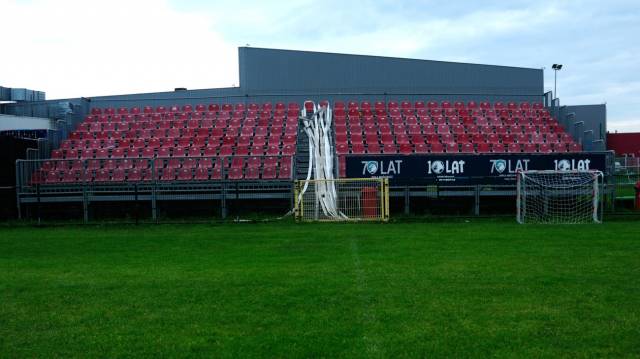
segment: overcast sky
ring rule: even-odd
[[[0,20],[3,30],[0,54],[0,86],[23,87],[45,91],[49,99],[85,96],[164,91],[179,87],[194,89],[238,85],[237,46],[245,46],[337,52],[541,68],[545,67],[545,90],[553,90],[552,62],[565,65],[558,75],[558,91],[562,104],[592,104],[607,103],[609,130],[640,131],[640,1],[441,1],[221,1],[113,0],[109,1],[67,0],[0,0]]]

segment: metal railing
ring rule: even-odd
[[[158,219],[158,203],[162,201],[216,201],[221,218],[227,217],[230,201],[251,200],[286,200],[285,209],[289,206],[294,167],[294,156],[234,156],[230,157],[192,157],[97,159],[20,160],[16,161],[16,191],[18,211],[22,217],[22,207],[35,204],[39,207],[42,203],[82,203],[83,217],[87,222],[90,204],[97,202],[149,202],[152,220]]]

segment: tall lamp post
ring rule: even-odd
[[[557,72],[562,69],[563,65],[561,64],[554,64],[553,63],[552,68],[554,71],[554,96],[556,99],[558,98],[557,93]]]

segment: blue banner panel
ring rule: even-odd
[[[599,170],[605,172],[606,166],[606,153],[557,153],[549,154],[505,153],[503,154],[451,154],[403,155],[352,155],[346,156],[346,177],[353,178],[389,177],[392,182],[416,182],[445,185],[490,184],[515,184],[517,171],[526,170]]]

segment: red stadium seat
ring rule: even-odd
[[[171,152],[172,157],[185,157],[187,154],[187,148],[189,147],[175,147],[174,149],[173,147],[172,154]]]
[[[410,135],[410,143],[417,144],[424,143],[426,142],[424,136],[422,135]]]
[[[115,182],[124,182],[125,180],[125,170],[121,168],[117,168],[112,171],[112,176],[110,180],[110,181]]]
[[[570,143],[568,147],[569,152],[580,152],[582,151],[582,147],[580,144],[576,143]]]
[[[349,153],[349,149],[347,144],[345,143],[340,143],[342,144],[337,144],[336,149],[336,153],[340,155],[343,154],[347,154]]]
[[[428,150],[432,153],[440,153],[444,152],[444,147],[442,144],[442,143],[437,142],[433,142],[431,143],[430,144],[430,150]]]
[[[61,150],[53,150],[51,156],[51,158],[56,159],[63,159],[64,157],[63,151]]]
[[[125,170],[130,169],[134,167],[133,161],[132,161],[128,159],[123,159],[121,160],[115,160],[117,168]]]
[[[209,175],[208,168],[200,167],[196,169],[194,179],[200,181],[210,180],[209,179]]]
[[[415,153],[421,154],[425,154],[429,152],[429,150],[428,146],[424,143],[419,143],[415,145]]]
[[[210,158],[200,158],[197,162],[197,168],[209,168],[213,167],[213,160]]]
[[[352,143],[352,153],[357,154],[364,154],[365,152],[365,148],[363,143],[361,142],[357,143]]]
[[[290,144],[286,144],[282,149],[282,154],[286,156],[290,156],[294,155],[296,151],[295,146],[294,146]]]
[[[245,179],[259,179],[260,177],[260,169],[258,168],[247,168],[245,172]]]
[[[380,134],[391,134],[391,127],[387,124],[382,124],[379,126],[379,130]]]
[[[181,165],[182,168],[186,168],[190,169],[195,167],[196,166],[196,162],[194,158],[184,158],[186,159],[182,160]]]
[[[453,142],[450,142],[445,144],[447,153],[456,153],[460,152],[458,144]]]
[[[523,146],[523,151],[526,153],[533,153],[537,152],[537,144],[531,143],[525,143]]]
[[[276,167],[274,166],[267,166],[269,167],[264,167],[262,174],[262,179],[275,179],[276,177]]]
[[[188,168],[183,168],[179,170],[177,180],[182,181],[188,181],[193,179],[192,169]]]
[[[171,168],[166,168],[162,170],[162,173],[160,179],[162,181],[174,181],[175,179],[175,169]]]
[[[542,143],[540,144],[539,145],[539,152],[542,153],[549,153],[553,152],[553,149],[551,145],[546,143]]]
[[[65,172],[64,172],[60,181],[63,183],[73,183],[77,181],[79,176],[79,171],[75,170],[69,170]]]
[[[408,144],[410,143],[409,136],[403,133],[399,134],[397,134],[395,140],[397,144]]]
[[[147,169],[151,167],[151,163],[152,159],[135,159],[137,160],[133,160],[133,167],[140,170],[145,169]]]
[[[386,154],[393,154],[398,153],[398,148],[396,144],[394,143],[391,143],[387,144],[383,144],[382,148],[382,152]]]
[[[570,144],[564,143],[552,143],[551,145],[552,147],[554,152],[570,152],[569,145]]]
[[[381,151],[381,149],[379,143],[375,142],[367,142],[367,153],[378,153],[378,155]]]
[[[139,182],[143,180],[143,177],[141,171],[137,169],[133,169],[128,171],[127,172],[127,181],[132,182]]]
[[[393,135],[388,134],[384,134],[382,135],[381,136],[381,143],[384,144],[392,144],[394,143],[394,139]]]
[[[547,134],[546,137],[546,142],[549,143],[556,143],[560,142],[560,140],[556,134]]]
[[[455,139],[453,135],[449,133],[445,133],[440,135],[441,142],[446,144],[447,143],[454,143],[455,141]]]
[[[514,153],[520,153],[521,151],[521,145],[516,143],[509,143],[507,147],[507,152]]]
[[[477,142],[477,152],[480,153],[487,153],[491,151],[490,146],[488,143],[484,142]]]
[[[413,145],[412,145],[408,143],[401,143],[399,147],[399,152],[402,154],[412,154],[413,152]]]
[[[243,177],[243,169],[241,168],[230,168],[228,172],[228,179],[233,180],[241,180]]]
[[[261,165],[261,161],[262,163],[261,157],[255,156],[248,158],[247,163],[247,167],[250,168],[259,168]]]
[[[462,144],[460,152],[465,153],[474,153],[475,151],[473,144],[469,143]]]
[[[436,133],[436,129],[434,125],[430,124],[425,124],[427,125],[423,125],[423,133],[426,134],[432,134]]]
[[[110,181],[110,176],[109,171],[105,169],[101,169],[101,170],[96,171],[96,175],[94,179],[95,182],[106,182]]]
[[[287,163],[286,165],[283,164],[279,169],[278,175],[278,179],[289,179],[292,177],[290,164],[289,166]]]
[[[511,144],[515,142],[515,138],[513,135],[509,134],[506,134],[501,137],[503,143],[507,144]]]

